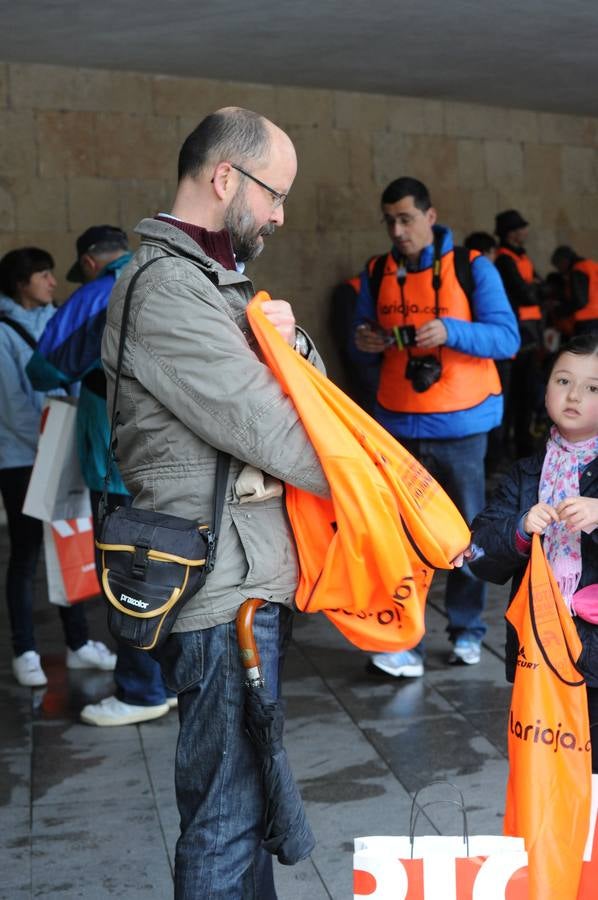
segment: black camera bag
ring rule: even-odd
[[[119,343],[105,481],[99,516],[99,534],[96,545],[101,554],[101,587],[108,604],[108,624],[110,632],[117,640],[137,649],[154,650],[166,640],[182,607],[203,585],[215,562],[216,547],[221,521],[230,460],[230,455],[218,452],[213,518],[211,525],[149,510],[123,506],[106,515],[108,486],[115,448],[114,434],[118,415],[116,408],[128,316],[134,285],[144,269],[162,257],[158,257],[149,261],[136,272],[129,284],[125,298]]]

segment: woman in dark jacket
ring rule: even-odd
[[[533,532],[543,535],[544,550],[581,638],[583,649],[578,665],[586,680],[591,726],[598,723],[598,333],[576,337],[561,349],[554,362],[546,393],[546,409],[554,424],[545,450],[516,463],[473,524],[471,569],[478,577],[501,585],[512,579],[510,600],[515,596],[527,566]],[[506,672],[509,681],[513,682],[519,646],[515,630],[507,622]],[[592,752],[593,769],[598,772],[598,743],[595,739]]]

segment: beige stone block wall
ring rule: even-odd
[[[268,241],[267,252],[250,268],[256,287],[292,301],[299,317],[319,342],[333,376],[338,374],[337,356],[327,326],[330,290],[336,282],[359,271],[368,257],[389,247],[380,219],[379,196],[389,181],[405,173],[427,181],[441,221],[450,225],[459,241],[472,229],[491,230],[497,210],[516,207],[533,223],[528,247],[539,271],[547,271],[550,254],[557,243],[570,242],[583,254],[598,257],[598,119],[441,100],[181,78],[171,76],[23,64],[0,64],[0,252],[30,243],[47,248],[56,258],[61,297],[70,290],[63,277],[74,256],[74,240],[89,224],[110,223],[126,228],[136,246],[133,229],[140,218],[168,210],[176,183],[176,163],[180,143],[204,115],[223,105],[239,105],[256,109],[288,130],[297,147],[300,171],[285,209],[285,227]]]

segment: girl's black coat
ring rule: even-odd
[[[511,577],[512,581],[509,602],[513,599],[520,585],[528,560],[515,549],[515,533],[521,517],[538,501],[538,491],[545,450],[533,456],[517,461],[494,493],[485,509],[472,522],[472,543],[485,552],[470,564],[471,570],[480,578],[498,584],[505,584]],[[598,627],[575,617],[575,622],[584,648],[578,664],[589,686],[598,687]],[[581,533],[582,572],[578,590],[590,584],[598,582],[598,527],[589,535]],[[598,499],[598,456],[580,474],[580,495]],[[508,681],[513,681],[519,647],[515,630],[507,622],[506,657],[506,673]]]

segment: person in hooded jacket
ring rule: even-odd
[[[354,321],[353,350],[356,365],[380,365],[380,376],[373,415],[430,473],[445,490],[468,522],[483,508],[485,501],[484,466],[488,432],[502,421],[503,395],[494,360],[511,357],[520,346],[517,325],[498,273],[490,261],[474,251],[464,252],[454,246],[451,230],[439,224],[427,187],[415,178],[401,177],[388,184],[381,196],[382,219],[392,244],[390,251],[370,261],[362,274]],[[478,664],[486,626],[482,619],[486,587],[465,565],[450,572],[446,581],[445,603],[451,647],[448,664]],[[375,653],[370,659],[374,668],[394,677],[421,677],[424,672],[423,644],[415,648],[392,653]]]
[[[99,506],[104,484],[110,425],[106,404],[106,380],[101,363],[101,341],[106,319],[106,310],[111,291],[131,257],[126,233],[116,226],[95,224],[84,231],[76,241],[77,258],[66,274],[67,281],[80,285],[48,323],[27,365],[26,372],[35,389],[44,391],[79,383],[81,387],[77,412],[77,433],[79,458],[83,479],[89,488],[95,536],[99,528]],[[114,676],[115,691],[97,703],[84,705],[80,718],[87,724],[105,727],[136,724],[163,716],[176,705],[176,700],[166,688],[158,665],[148,653],[118,643]],[[108,511],[131,502],[116,466],[112,464],[107,497]],[[96,551],[96,566],[100,582],[102,569],[100,555]]]
[[[24,514],[22,510],[36,453],[42,408],[47,394],[33,389],[25,371],[38,339],[56,310],[52,303],[57,284],[53,273],[54,263],[50,254],[40,248],[26,247],[10,251],[0,261],[0,368],[2,372],[0,383],[0,491],[6,512],[10,544],[10,552],[6,576],[6,594],[14,655],[12,666],[14,677],[24,687],[42,687],[47,681],[35,643],[33,615],[34,578],[43,538],[42,522]],[[103,643],[89,640],[85,611],[81,605],[59,609],[67,647],[66,664],[70,669],[93,668],[108,670],[114,669],[116,658]],[[63,390],[47,392],[63,394]]]

